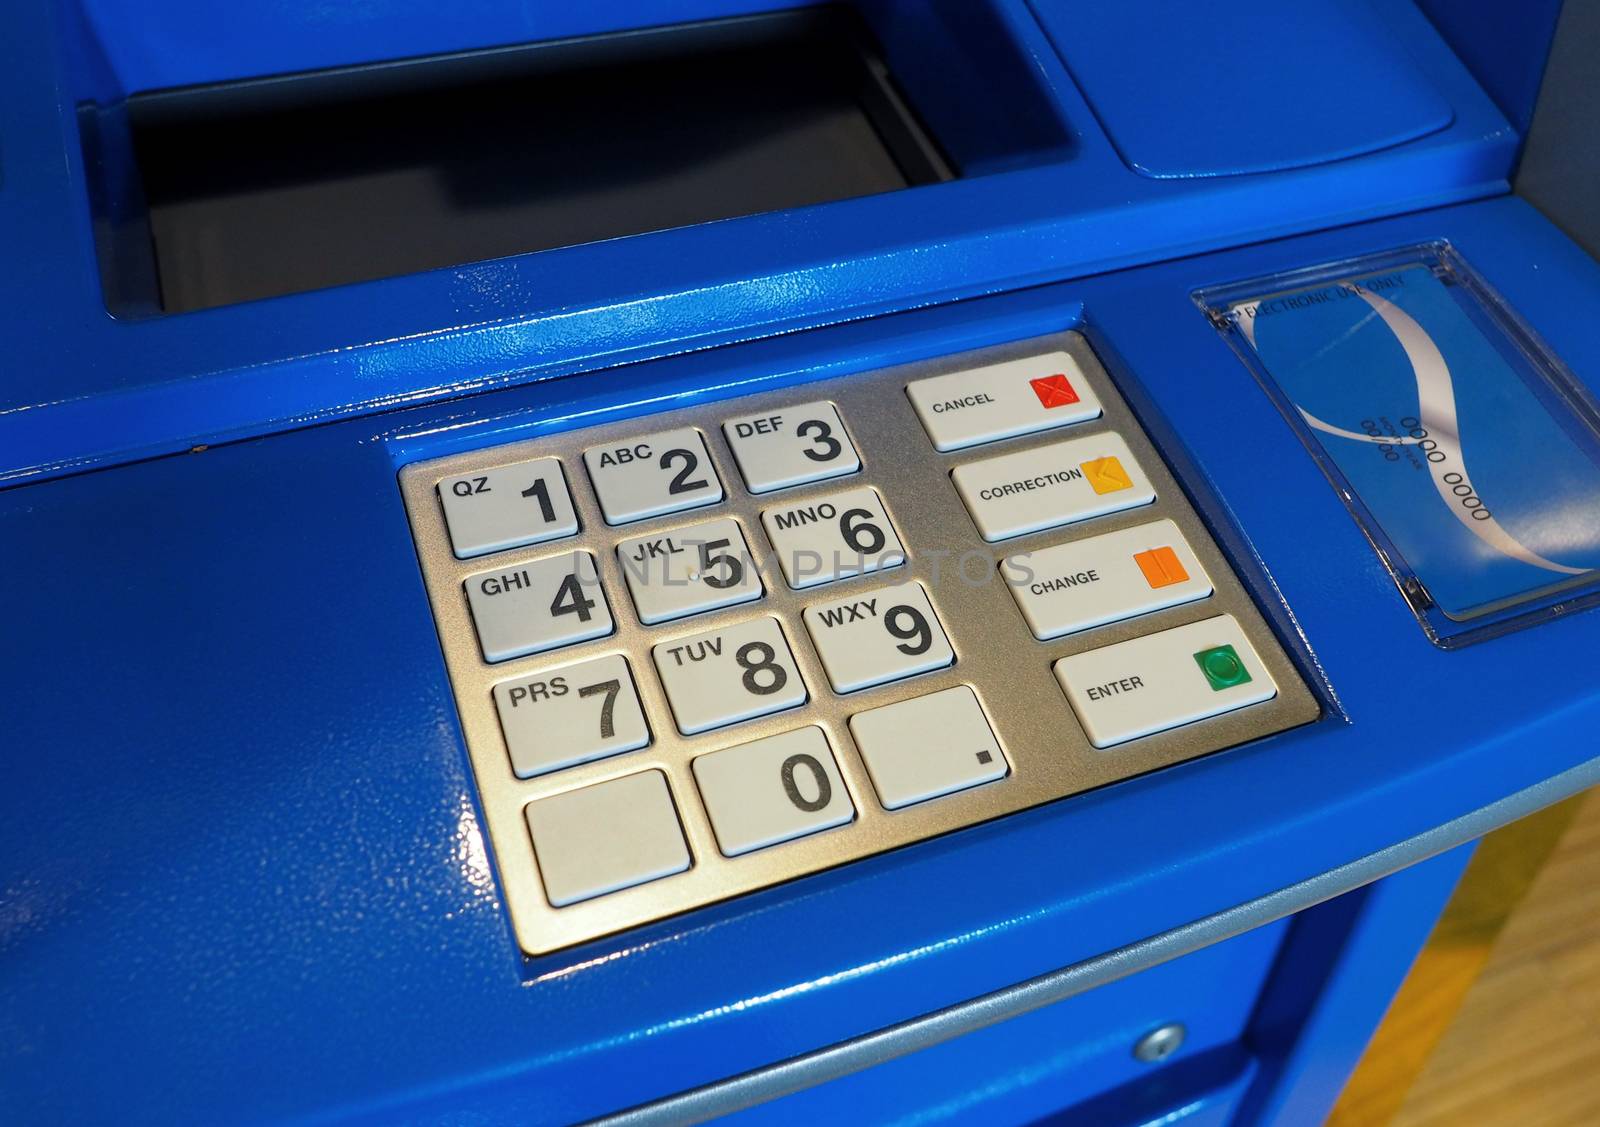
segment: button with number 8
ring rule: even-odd
[[[833,404],[817,402],[730,419],[722,427],[750,492],[757,494],[857,472],[861,462]]]
[[[493,694],[514,772],[519,778],[532,778],[550,771],[649,746],[650,734],[627,661],[622,655],[612,655],[528,675],[495,685]]]
[[[823,730],[811,726],[701,756],[693,761],[693,771],[722,854],[732,857],[851,822],[855,813]]]
[[[777,619],[764,617],[657,644],[651,653],[680,731],[687,736],[804,704],[808,694]]]
[[[846,693],[948,666],[955,660],[953,650],[921,584],[912,582],[863,592],[805,608],[804,621],[836,692]]]

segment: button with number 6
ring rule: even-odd
[[[955,654],[922,586],[914,581],[899,585],[860,592],[805,608],[804,621],[836,692],[845,693],[905,678],[952,664]]]
[[[690,735],[798,706],[807,700],[807,692],[778,620],[766,616],[657,644],[651,652],[680,732]]]
[[[856,815],[824,733],[819,727],[811,726],[701,756],[692,761],[693,771],[722,854],[732,857],[851,822]]]
[[[559,769],[648,746],[651,738],[627,661],[622,655],[611,655],[535,673],[497,684],[492,690],[514,773],[520,778],[530,778]]]

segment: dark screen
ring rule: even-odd
[[[719,25],[712,36],[689,29],[647,35],[643,46],[592,41],[526,50],[526,61],[499,51],[487,77],[458,57],[448,69],[419,66],[398,80],[392,67],[370,82],[359,71],[265,84],[150,95],[130,101],[135,149],[149,214],[163,309],[190,310],[886,191],[948,175],[850,22],[835,19],[768,17]]]

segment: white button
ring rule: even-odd
[[[526,816],[547,898],[553,906],[560,907],[688,870],[691,860],[664,775],[658,771],[647,771],[534,801],[526,807]]]
[[[1001,571],[1035,637],[1044,640],[1204,598],[1212,592],[1212,582],[1175,523],[1168,519],[1007,557]]]
[[[1234,617],[1226,615],[1057,660],[1053,669],[1093,745],[1103,748],[1276,697],[1277,687]]]
[[[804,704],[808,695],[778,621],[770,617],[761,617],[746,622],[658,644],[651,652],[681,733],[690,735]]]
[[[1060,351],[916,381],[907,386],[907,393],[937,450],[948,451],[1094,419],[1102,414],[1101,404],[1075,360],[1069,354]]]
[[[1156,493],[1122,438],[1111,432],[995,457],[957,467],[951,475],[983,538],[991,542],[1152,503]]]
[[[761,493],[856,472],[860,467],[859,457],[833,403],[817,402],[728,420],[722,427],[750,492]]]
[[[587,449],[583,457],[607,522],[614,525],[715,503],[723,498],[723,490],[699,431],[690,426]]]
[[[694,774],[723,855],[732,857],[853,821],[854,810],[823,731],[814,725],[698,757],[693,762]]]
[[[626,659],[619,654],[577,663],[496,684],[493,694],[515,774],[522,779],[534,777],[551,771],[647,746],[651,738]]]
[[[625,540],[617,545],[618,560],[642,623],[653,624],[758,599],[763,591],[759,573],[737,520],[722,518],[669,532]]]
[[[464,559],[506,549],[538,543],[575,534],[579,524],[558,458],[546,457],[443,479],[437,486],[455,556]]]
[[[1009,769],[973,691],[965,685],[860,713],[850,719],[850,727],[883,806],[892,810],[1004,777]]]
[[[762,511],[762,521],[790,587],[800,589],[905,563],[905,552],[875,490],[866,487]]]
[[[588,552],[576,551],[530,563],[472,574],[464,584],[483,655],[488,662],[498,662],[611,634],[614,625],[604,591],[598,581],[594,559]]]
[[[951,665],[955,653],[920,583],[909,583],[860,593],[805,608],[803,618],[835,691],[845,693]]]

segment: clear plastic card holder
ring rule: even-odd
[[[1600,603],[1600,410],[1591,394],[1447,243],[1437,242],[1199,290],[1194,299],[1257,378],[1342,497],[1433,643],[1449,649]]]

